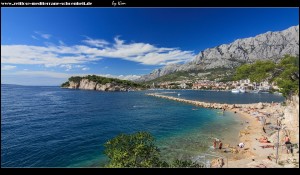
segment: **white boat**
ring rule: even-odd
[[[176,95],[180,96],[182,94],[179,93]]]
[[[259,90],[253,90],[251,91],[249,92],[251,93],[259,93]]]
[[[274,92],[275,95],[282,95],[282,93],[278,92]]]
[[[245,89],[243,88],[241,88],[239,89],[240,93],[245,93]]]
[[[234,93],[239,93],[240,92],[239,89],[232,89],[231,92]]]

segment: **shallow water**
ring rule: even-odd
[[[147,91],[133,92],[103,92],[62,89],[58,87],[42,87],[7,85],[1,85],[1,167],[81,167],[102,166],[107,159],[103,153],[103,144],[108,140],[121,133],[132,133],[138,131],[147,131],[153,134],[164,158],[169,159],[191,157],[204,152],[210,152],[212,137],[224,138],[223,143],[235,141],[243,119],[227,111],[224,116],[220,116],[219,110],[215,110],[200,108],[191,105],[144,95]]]

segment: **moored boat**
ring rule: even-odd
[[[241,88],[239,89],[240,93],[245,93],[245,89],[243,88]]]
[[[232,89],[231,92],[234,93],[238,93],[241,92],[237,89]]]

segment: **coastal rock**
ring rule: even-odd
[[[95,90],[100,91],[107,91],[107,89],[106,85],[98,84],[97,83],[96,88]]]
[[[162,68],[154,70],[153,72],[148,75],[144,75],[135,81],[149,81],[168,74],[178,71],[193,71],[211,69],[222,67],[225,68],[233,68],[238,66],[244,63],[251,63],[257,60],[270,60],[277,61],[285,55],[299,56],[299,25],[296,26],[293,26],[283,31],[269,32],[252,37],[242,39],[238,39],[233,42],[229,44],[223,44],[213,48],[209,48],[202,51],[191,61],[182,65],[174,64],[168,65]]]
[[[98,83],[91,81],[90,81],[87,79],[83,79],[80,81],[79,88],[80,89],[91,90],[95,90],[96,88],[96,84]]]
[[[264,107],[263,102],[262,104],[261,102],[257,104],[256,108],[259,109],[263,109]]]
[[[224,159],[222,158],[217,158],[219,159],[214,159],[212,160],[210,165],[212,169],[213,168],[222,168],[223,167],[225,163],[224,164]]]
[[[239,154],[239,150],[235,148],[230,148],[231,153],[237,154],[238,152]]]
[[[141,88],[133,88],[126,86],[119,85],[115,83],[111,83],[101,84],[91,81],[87,79],[81,79],[79,83],[73,82],[74,81],[69,81],[69,86],[66,88],[73,89],[91,90],[103,91],[107,91],[112,92],[117,91],[121,91],[136,90],[141,90]]]
[[[67,88],[72,89],[77,89],[79,87],[79,83],[76,83],[72,81],[69,82],[69,87]]]

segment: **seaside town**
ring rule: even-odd
[[[233,90],[232,93],[236,89],[242,90],[239,92],[251,92],[253,93],[264,92],[268,93],[270,91],[278,91],[279,87],[273,82],[274,83],[270,83],[267,81],[260,82],[258,83],[249,81],[251,80],[249,79],[244,79],[242,80],[236,81],[220,82],[216,80],[215,81],[205,80],[200,80],[194,81],[190,80],[174,81],[168,81],[160,83],[155,84],[154,82],[152,86],[153,87],[157,87],[163,89],[183,89],[204,90],[217,90],[228,91]]]

